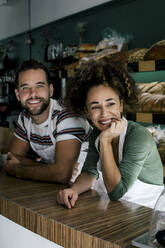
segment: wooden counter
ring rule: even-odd
[[[59,206],[56,202],[56,193],[64,186],[55,184],[43,183],[26,180],[17,179],[13,177],[6,176],[0,171],[0,214],[28,229],[66,248],[107,248],[111,247],[115,248],[122,247],[130,247],[132,239],[148,230],[151,213],[151,209],[140,206],[123,201],[109,202],[105,194],[100,196],[94,191],[89,191],[81,195],[74,209],[68,209],[63,206]]]

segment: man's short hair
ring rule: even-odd
[[[15,87],[18,88],[19,82],[19,75],[21,72],[25,72],[25,71],[33,69],[35,70],[40,69],[44,71],[45,72],[48,85],[50,84],[50,76],[48,68],[42,63],[36,60],[32,59],[30,60],[28,60],[24,61],[18,69],[16,73],[15,80]]]

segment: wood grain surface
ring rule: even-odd
[[[50,183],[46,183],[17,179],[13,177],[5,175],[0,170],[0,214],[30,230],[66,248],[107,248],[130,247],[132,239],[148,230],[151,213],[151,209],[140,206],[124,201],[120,201],[110,202],[106,195],[106,194],[99,195],[96,191],[92,190],[85,193],[80,196],[75,208],[69,209],[56,203],[56,196],[59,190],[64,187],[63,185]]]

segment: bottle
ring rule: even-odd
[[[157,247],[155,248],[161,247],[165,247],[165,245],[161,242],[165,241],[165,187],[158,199],[152,212],[152,216],[151,218],[149,231],[148,238],[148,244],[152,247]]]

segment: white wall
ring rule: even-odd
[[[26,31],[28,28],[28,16],[27,5],[28,1],[26,0],[8,0],[6,5],[4,5],[0,6],[0,40],[10,37],[15,36],[13,35],[19,34]]]
[[[31,3],[31,13],[32,18],[31,23],[32,28],[38,27],[39,26],[59,19],[76,13],[101,4],[112,1],[113,0],[32,0]]]
[[[31,27],[32,29],[48,23],[81,11],[98,5],[103,3],[113,1],[111,0],[31,0]],[[0,6],[0,40],[5,39],[24,32],[28,30],[28,0],[7,0],[7,4]]]

